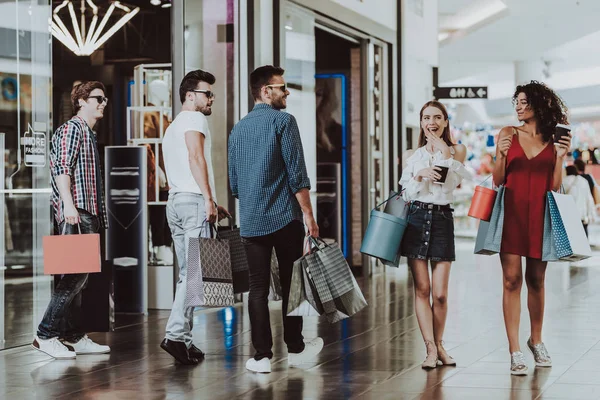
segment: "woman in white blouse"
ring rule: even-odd
[[[577,168],[571,165],[566,167],[566,172],[567,176],[563,179],[563,185],[566,193],[573,196],[579,212],[586,235],[588,237],[588,224],[594,221],[596,212],[593,198],[589,189],[589,185],[586,179],[579,175]]]
[[[452,203],[454,191],[465,176],[470,177],[463,164],[466,156],[466,146],[452,143],[449,126],[448,114],[444,106],[436,101],[430,101],[423,106],[420,113],[421,126],[418,149],[408,151],[404,156],[405,163],[400,184],[404,190],[403,194],[404,200],[411,202],[407,226],[401,246],[401,255],[407,257],[413,276],[415,291],[415,310],[421,332],[426,345],[427,355],[422,368],[434,368],[439,365],[456,365],[454,359],[450,357],[444,348],[442,339],[447,315],[447,294],[451,263],[455,260],[454,228]],[[431,263],[432,277],[430,282],[429,263]],[[443,180],[444,169],[448,171]],[[432,292],[434,302],[430,301]]]

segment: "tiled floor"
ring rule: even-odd
[[[19,348],[0,352],[0,399],[234,399],[389,399],[600,399],[600,266],[596,258],[576,266],[555,263],[549,267],[547,279],[547,309],[544,339],[554,360],[554,368],[534,369],[530,354],[526,354],[531,370],[527,377],[511,377],[508,372],[509,359],[501,309],[501,276],[498,257],[472,256],[472,242],[462,240],[458,245],[458,259],[451,276],[448,324],[446,334],[447,347],[458,362],[458,368],[443,367],[426,373],[419,367],[425,352],[413,311],[412,286],[406,268],[382,270],[370,280],[360,281],[370,306],[350,320],[333,325],[313,318],[305,320],[305,337],[323,336],[326,346],[317,361],[300,369],[288,369],[281,337],[282,332],[277,303],[273,304],[272,321],[275,338],[275,356],[272,375],[256,375],[244,371],[245,361],[252,355],[247,310],[241,305],[234,308],[196,313],[194,333],[196,344],[208,353],[207,359],[198,367],[176,366],[171,357],[159,348],[168,312],[156,312],[140,323],[134,323],[113,333],[91,335],[95,340],[112,345],[112,354],[103,356],[81,356],[75,361],[53,361],[29,348]],[[521,339],[524,347],[529,329],[524,289]]]

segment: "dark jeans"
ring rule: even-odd
[[[65,274],[59,282],[55,289],[42,321],[39,325],[37,334],[40,339],[47,339],[58,337],[66,340],[70,342],[78,342],[86,333],[81,331],[81,313],[82,291],[86,286],[88,279],[88,273],[84,274]],[[82,234],[89,233],[98,233],[100,228],[100,223],[97,217],[84,210],[78,209],[81,221],[79,225]],[[78,234],[79,232],[77,225],[70,225],[62,222],[59,227],[60,234]]]
[[[273,344],[268,303],[271,273],[270,269],[272,249],[274,248],[278,259],[283,301],[282,308],[284,331],[284,340],[288,348],[288,353],[301,353],[304,349],[304,342],[302,334],[303,322],[302,317],[287,317],[287,310],[293,265],[294,262],[302,256],[305,233],[302,221],[293,221],[282,229],[268,235],[255,237],[243,237],[242,240],[244,244],[249,264],[249,314],[250,318],[252,343],[256,351],[254,359],[273,358],[272,348]]]

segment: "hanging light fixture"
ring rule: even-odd
[[[62,4],[55,8],[51,25],[51,32],[53,36],[78,56],[89,56],[102,45],[140,11],[139,6],[132,10],[117,1],[113,1],[98,25],[98,8],[92,0],[81,0],[81,8],[80,23],[78,23],[73,4],[71,0],[65,0]],[[125,12],[117,22],[105,31],[106,26],[115,8]],[[68,9],[74,36],[59,16],[59,12],[64,8]],[[86,33],[86,4],[92,9],[93,15],[89,28]]]

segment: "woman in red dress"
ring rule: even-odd
[[[553,144],[553,135],[556,124],[567,124],[567,109],[560,97],[544,84],[533,81],[529,84],[517,86],[513,99],[518,118],[522,125],[518,127],[505,127],[500,132],[496,152],[497,159],[493,175],[496,185],[505,185],[504,204],[504,223],[500,257],[503,270],[503,310],[511,357],[511,375],[526,375],[528,370],[519,342],[519,326],[521,310],[521,292],[523,277],[521,258],[526,257],[525,279],[528,291],[528,304],[531,326],[531,335],[526,344],[534,356],[536,366],[549,367],[552,361],[542,340],[542,330],[545,298],[544,283],[547,263],[541,261],[546,193],[552,190],[557,191],[561,188],[563,163],[570,146],[570,137]]]

